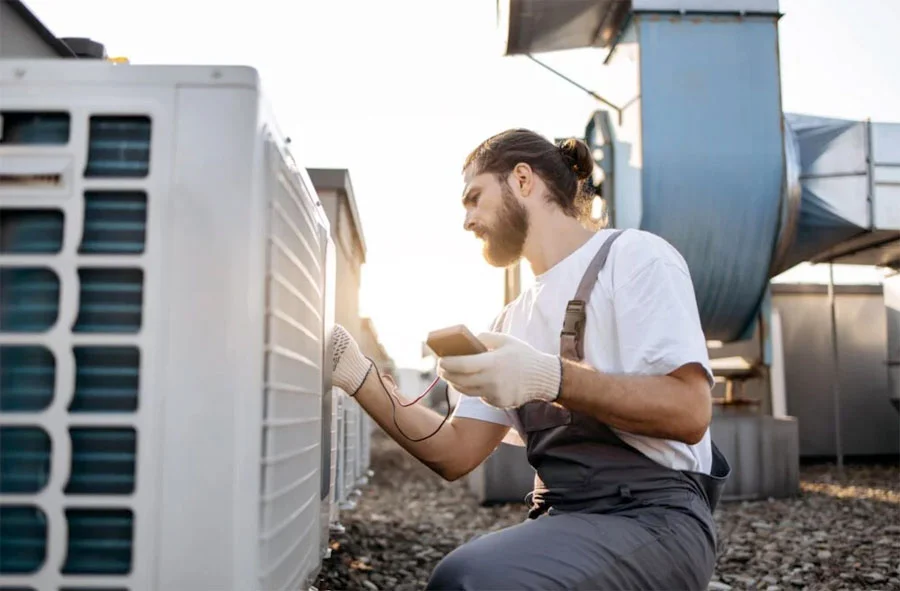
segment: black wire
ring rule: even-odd
[[[444,418],[437,428],[431,434],[417,439],[411,438],[404,433],[397,422],[396,415],[397,407],[393,396],[389,391],[381,375],[377,370],[375,362],[370,357],[365,357],[371,364],[365,375],[363,380],[359,387],[350,397],[355,397],[364,384],[370,372],[376,368],[376,374],[382,387],[392,406],[392,420],[397,430],[403,437],[412,442],[420,442],[435,436],[449,419],[451,414],[449,395],[449,388],[445,388],[445,398],[447,405],[447,412]]]

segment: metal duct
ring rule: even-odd
[[[841,120],[782,113],[780,104],[774,17],[693,17],[689,19],[658,19],[637,15],[623,42],[640,39],[640,94],[635,106],[624,112],[624,123],[615,129],[615,205],[617,227],[637,226],[664,237],[680,251],[691,269],[702,323],[708,339],[732,342],[746,338],[771,278],[798,263],[840,256],[861,264],[883,264],[900,260],[900,160],[900,125]],[[589,124],[586,136],[593,146],[591,128]],[[640,165],[623,164],[623,157]]]
[[[641,199],[640,227],[668,239],[680,252],[690,267],[706,338],[728,342],[741,339],[757,313],[769,279],[769,270],[781,219],[784,173],[784,142],[779,90],[776,19],[769,17],[722,17],[679,19],[635,18],[640,47],[641,169],[641,195],[616,194],[617,209],[628,209],[623,199]]]
[[[801,115],[786,114],[786,133],[795,138],[799,148],[793,164],[799,166],[802,191],[796,230],[777,271],[785,270],[867,230],[872,226],[869,205],[868,178],[869,174],[866,123]]]
[[[594,137],[597,125],[587,127],[588,142],[615,150],[615,158],[607,158],[603,191],[617,227],[638,227],[662,236],[680,251],[691,270],[701,318],[708,339],[731,342],[747,338],[771,278],[800,262],[836,259],[841,262],[900,265],[900,155],[900,127],[782,113],[777,32],[779,15],[777,0],[498,0],[498,14],[507,56],[595,46],[611,51],[605,61],[624,72],[618,94],[630,98],[612,119],[610,146]]]
[[[788,251],[795,240],[802,200],[802,189],[800,177],[800,150],[796,135],[785,118],[783,123],[784,135],[785,182],[783,189],[780,224],[775,250],[769,272],[770,277],[774,277],[789,267],[786,263]]]

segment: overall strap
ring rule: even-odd
[[[607,259],[613,242],[626,230],[621,229],[616,231],[604,242],[588,266],[576,291],[575,298],[569,301],[566,309],[564,323],[560,338],[560,352],[562,357],[578,361],[584,360],[584,349],[583,345],[586,316],[586,309],[592,290]]]

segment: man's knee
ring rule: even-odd
[[[440,561],[432,573],[426,589],[435,591],[466,590],[472,589],[471,580],[475,566],[465,545],[453,550]]]
[[[471,542],[453,550],[440,561],[432,573],[426,589],[430,591],[462,591],[514,589],[499,570],[504,570],[490,554],[473,546]]]
[[[462,581],[464,570],[464,561],[455,555],[456,550],[454,550],[440,561],[432,572],[426,587],[427,590],[449,590],[464,589]]]

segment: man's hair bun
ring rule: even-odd
[[[581,140],[574,138],[569,138],[561,142],[558,147],[569,168],[574,172],[579,180],[584,180],[590,177],[593,171],[594,163],[589,147]]]

